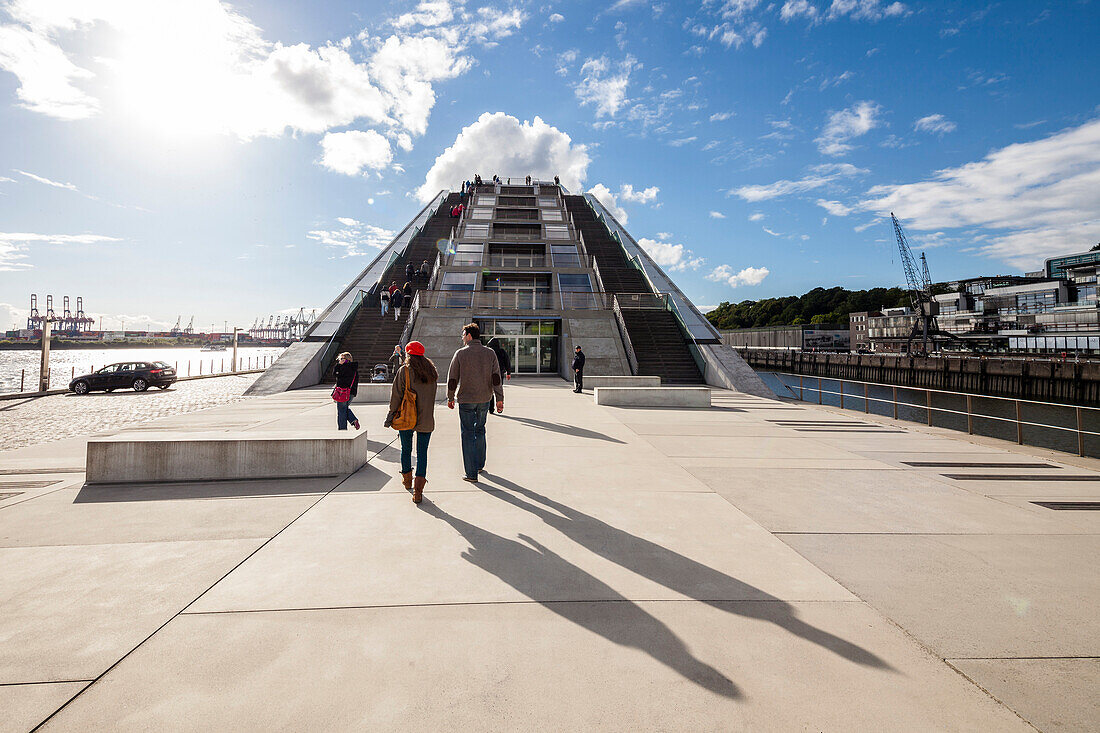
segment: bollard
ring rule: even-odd
[[[20,388],[20,392],[24,392],[25,370],[26,369],[22,369],[21,372]]]
[[[191,375],[191,363],[192,362],[188,361],[187,366],[187,376],[190,377]]]
[[[200,359],[199,366],[199,376],[202,376],[202,362]]]
[[[219,373],[224,373],[225,369],[224,368],[224,358],[222,358],[221,361],[220,366]],[[213,370],[213,364],[212,366],[212,372]]]
[[[71,379],[74,379],[75,377],[75,364],[71,369]]]

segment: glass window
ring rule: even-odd
[[[544,209],[542,212],[542,219],[546,221],[562,221],[562,212],[558,209],[554,209]]]
[[[590,292],[593,290],[590,278],[588,274],[570,274],[560,273],[558,276],[560,290],[566,292]]]
[[[557,207],[557,197],[547,197],[539,196],[538,203],[539,207]]]
[[[476,206],[487,206],[491,207],[496,205],[496,196],[492,195],[480,194],[476,200]]]
[[[569,234],[568,227],[563,225],[551,225],[549,224],[545,226],[548,239],[569,239]]]
[[[488,220],[492,218],[493,209],[490,207],[477,207],[472,210],[470,215],[472,219],[484,220]]]
[[[474,290],[477,274],[473,272],[446,272],[443,276],[441,287],[442,290],[461,290],[470,291]]]
[[[489,224],[474,223],[470,222],[465,225],[464,230],[464,236],[474,238],[488,238]]]
[[[558,267],[577,267],[582,265],[575,245],[569,244],[567,245],[555,244],[551,246],[554,265]]]

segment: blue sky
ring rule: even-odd
[[[889,2],[882,0],[718,0],[700,3],[465,2],[387,3],[194,2],[9,0],[0,9],[0,329],[20,321],[30,293],[81,296],[106,327],[172,324],[180,313],[203,328],[226,321],[246,326],[261,314],[323,306],[417,211],[423,198],[479,169],[483,175],[561,175],[566,185],[598,194],[698,305],[799,293],[816,286],[873,287],[902,281],[887,214],[897,212],[938,279],[1034,269],[1051,254],[1086,249],[1100,240],[1100,101],[1097,1]]]

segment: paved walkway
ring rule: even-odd
[[[116,730],[483,730],[522,729],[713,730],[1089,730],[1100,720],[1095,692],[1100,684],[1096,512],[1050,511],[1031,500],[1097,498],[1098,461],[1060,462],[953,434],[720,391],[711,410],[600,408],[561,382],[512,380],[505,416],[490,418],[488,475],[478,487],[461,482],[456,414],[438,407],[425,503],[415,507],[395,476],[397,457],[379,405],[355,405],[364,426],[377,437],[369,464],[348,478],[84,488],[79,439],[1,453],[0,526],[0,730]],[[323,389],[249,401],[250,413],[270,399],[275,419],[308,422],[332,408]],[[233,422],[233,405],[171,421]]]
[[[182,381],[164,391],[154,388],[141,393],[126,389],[111,393],[93,392],[86,395],[64,394],[24,399],[0,401],[0,450],[8,450],[78,436],[118,429],[159,418],[189,413],[235,402],[244,398],[243,393],[255,380],[259,374],[251,374]]]

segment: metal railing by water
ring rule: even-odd
[[[826,377],[814,377],[784,372],[765,372],[775,376],[783,387],[800,401],[807,401],[805,395],[807,391],[817,396],[817,404],[824,404],[823,396],[828,395],[838,397],[840,409],[851,409],[844,402],[862,401],[865,414],[888,414],[871,411],[872,403],[890,406],[892,419],[906,419],[899,416],[899,408],[908,408],[914,416],[919,414],[928,426],[934,426],[936,415],[953,415],[966,420],[966,433],[975,435],[975,420],[987,420],[1014,427],[1016,443],[1051,447],[1048,441],[1026,441],[1025,428],[1051,430],[1076,437],[1076,453],[1083,457],[1100,455],[1100,442],[1096,441],[1094,450],[1086,450],[1086,439],[1100,437],[1100,430],[1085,429],[1086,416],[1091,424],[1100,420],[1100,408],[951,391]],[[1050,422],[1024,419],[1025,409],[1035,413],[1041,409],[1050,414],[1064,414],[1073,418],[1072,425],[1058,425]],[[975,409],[975,404],[983,401],[1012,408],[1007,414],[995,415]],[[966,401],[962,410],[934,404],[933,396],[945,396]],[[914,402],[899,399],[899,390],[922,394],[924,399]],[[871,388],[889,390],[890,398],[871,396]],[[835,390],[825,388],[825,382],[836,382],[839,388]],[[845,384],[858,385],[855,390],[845,391]]]

